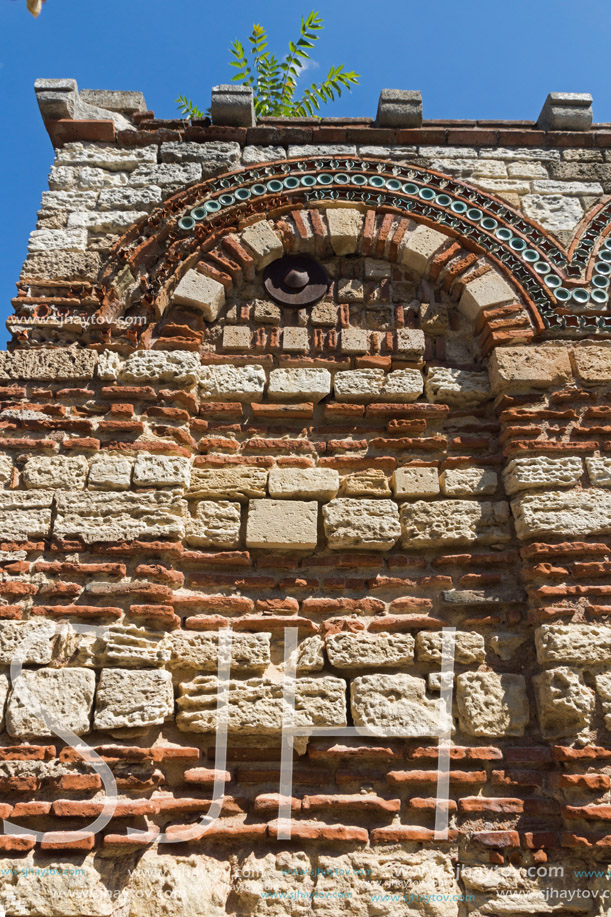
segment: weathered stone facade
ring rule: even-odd
[[[89,93],[87,105],[111,105],[106,118],[48,118],[57,153],[14,303],[11,348],[0,356],[0,697],[5,733],[0,752],[0,806],[5,822],[0,901],[9,917],[216,915],[438,915],[608,912],[601,875],[609,858],[611,727],[611,404],[610,236],[611,134],[607,128],[544,130],[533,125],[430,123],[403,129],[358,122],[267,122],[250,128],[157,121],[128,95]],[[326,295],[309,307],[278,305],[264,286],[265,269],[287,254],[307,254],[325,267],[331,282]],[[297,726],[290,796],[281,795],[282,726]],[[449,798],[436,799],[442,764],[437,743],[450,748]],[[449,628],[455,628],[452,674],[440,672]],[[118,796],[106,825],[92,827],[115,788]],[[65,97],[74,90],[46,82],[40,92]],[[441,810],[450,818],[447,833],[434,831]],[[197,826],[208,811],[217,814],[212,826]],[[441,702],[452,682],[453,708]],[[226,724],[227,750],[215,743]]]

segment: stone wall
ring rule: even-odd
[[[429,124],[396,132],[367,122],[214,127],[155,121],[142,103],[92,94],[86,105],[111,105],[103,119],[55,117],[49,126],[58,148],[17,293],[10,351],[0,354],[0,696],[3,706],[0,901],[9,917],[139,917],[145,915],[459,915],[606,912],[611,736],[611,541],[611,340],[606,326],[608,131],[541,131],[533,125]],[[268,295],[265,269],[289,253],[313,256],[331,278],[327,294],[311,306],[281,306]],[[291,792],[281,795],[282,725],[295,724]],[[451,708],[440,666],[449,628],[455,628]],[[450,757],[449,790],[444,796],[439,741]],[[225,722],[218,696],[226,696],[227,748],[217,741]],[[224,654],[231,659],[230,679],[218,678]],[[107,824],[94,825],[116,791]]]

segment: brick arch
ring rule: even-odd
[[[129,231],[117,243],[101,276],[104,315],[119,315],[136,297],[159,314],[165,306],[164,298],[171,291],[175,274],[215,246],[219,238],[262,216],[276,218],[300,205],[340,203],[410,219],[437,229],[458,240],[468,251],[487,256],[505,278],[518,286],[538,332],[548,329],[603,332],[611,331],[601,303],[566,306],[549,282],[549,274],[569,298],[576,287],[590,295],[595,256],[607,237],[611,215],[611,203],[604,202],[581,227],[568,255],[550,235],[499,199],[438,172],[371,159],[312,157],[270,163],[233,172],[180,192]]]

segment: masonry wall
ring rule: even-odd
[[[99,122],[65,121],[51,131],[59,144],[14,303],[11,348],[0,356],[1,689],[5,730],[0,748],[0,814],[21,829],[1,835],[0,901],[9,915],[397,915],[607,912],[603,875],[608,859],[611,719],[609,570],[611,566],[611,342],[605,329],[607,245],[608,130],[548,133],[523,125],[429,125],[415,131],[384,131],[368,123],[228,128],[201,127],[124,112],[131,122],[99,140]],[[323,299],[308,307],[279,306],[263,286],[267,266],[297,252],[315,257],[333,281]],[[282,681],[295,667],[295,743],[290,796],[280,796],[282,724],[290,714]],[[232,636],[226,759],[218,743],[218,667],[228,632]],[[452,710],[440,703],[443,633],[456,628]],[[451,734],[448,801],[439,806],[438,735]],[[261,191],[261,205],[235,191],[307,173],[314,184]],[[543,280],[551,272],[589,298],[555,299]],[[107,825],[91,827],[113,790],[99,762],[109,765],[119,799]],[[197,827],[221,787],[222,806],[212,827]],[[531,249],[548,271],[514,260]],[[204,218],[194,210],[212,198],[222,202]],[[434,831],[442,808],[450,822],[444,837]],[[286,656],[287,633],[297,633],[293,657]],[[15,655],[25,675],[15,682]]]

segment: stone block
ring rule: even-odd
[[[141,165],[157,164],[158,150],[157,145],[120,147],[109,144],[72,142],[66,144],[57,152],[55,162],[57,166],[84,166],[104,169],[111,172],[117,172],[132,171]]]
[[[282,724],[290,721],[291,712],[283,696],[283,684],[256,678],[240,681],[230,681],[229,692],[228,729],[232,732],[255,736],[278,735],[282,732]],[[297,679],[295,687],[294,725],[301,727],[341,727],[346,725],[346,682],[336,677],[325,676],[320,678],[306,677]],[[182,732],[214,733],[217,727],[217,696],[219,685],[217,678],[210,676],[199,676],[192,681],[181,683],[179,687],[177,726]]]
[[[342,353],[351,355],[366,354],[369,349],[369,335],[367,329],[355,328],[351,327],[342,329],[340,333],[340,347]]]
[[[13,352],[0,352],[0,380],[64,381],[71,380],[87,381],[93,377],[97,360],[97,353],[86,349],[58,348],[38,348]]]
[[[358,497],[363,496],[380,497],[391,496],[391,491],[386,474],[380,469],[369,469],[367,470],[346,475],[342,477],[339,490],[340,495],[344,497]]]
[[[569,348],[562,344],[555,346],[551,345],[498,347],[493,351],[489,363],[489,371],[492,390],[495,394],[505,391],[516,393],[561,386],[572,378]]]
[[[597,488],[592,488],[588,490],[565,492],[555,491],[521,496],[512,501],[512,507],[517,534],[522,539],[552,535],[567,537],[586,535],[599,535],[611,533],[611,492]]]
[[[507,542],[510,538],[509,517],[509,505],[505,502],[481,502],[466,500],[442,500],[434,502],[419,501],[414,503],[404,503],[401,508],[402,546],[412,548],[426,548],[446,545],[473,544],[499,544]]]
[[[218,317],[219,313],[225,302],[225,290],[223,285],[195,269],[191,269],[182,277],[173,294],[173,302],[180,305],[184,305],[201,311],[206,321],[212,322]]]
[[[592,108],[592,96],[588,93],[577,93],[551,92],[547,97],[539,116],[537,124],[540,130],[549,131],[556,131],[589,130],[592,126],[593,115]]]
[[[218,654],[219,635],[213,632],[191,633],[180,630],[172,633],[170,637],[171,655],[171,666],[175,669],[187,667],[196,669],[202,672],[216,673],[218,669]],[[263,671],[270,663],[270,633],[243,633],[233,632],[231,644],[231,670],[252,671]]]
[[[490,399],[491,395],[489,378],[485,372],[474,372],[446,367],[431,367],[426,378],[425,390],[427,399],[433,403],[443,403],[459,408],[474,407]]]
[[[108,492],[59,493],[56,500],[57,514],[53,532],[55,537],[69,539],[78,538],[89,544],[99,542],[117,542],[144,539],[184,538],[187,503],[179,499],[171,492],[150,492],[141,494]]]
[[[171,653],[166,635],[160,632],[148,630],[132,624],[113,625],[108,629],[105,639],[105,646],[102,654],[95,654],[92,661],[96,666],[127,667],[141,668],[146,667],[161,667],[170,661]],[[87,645],[85,641],[81,641],[79,647],[81,652],[77,654],[77,659],[80,664],[86,664],[85,659],[81,658],[83,647]],[[94,583],[86,585],[86,592],[92,586],[96,587],[100,584]]]
[[[254,308],[254,321],[260,323],[276,326],[280,325],[282,320],[282,311],[279,306],[274,303],[263,300],[254,300],[253,304]]]
[[[387,401],[410,402],[415,401],[423,392],[423,381],[421,371],[414,369],[408,369],[396,370],[386,375],[382,369],[360,369],[336,372],[334,379],[335,396],[338,401],[348,402],[355,401],[359,402],[381,400]]]
[[[306,353],[309,348],[309,333],[307,328],[295,327],[288,327],[284,329],[282,337],[282,350],[289,353]]]
[[[314,501],[270,500],[251,500],[249,504],[246,534],[246,543],[248,548],[264,548],[272,550],[313,550],[317,544],[318,512],[318,503]]]
[[[566,737],[576,739],[581,734],[585,736],[590,728],[595,705],[594,692],[586,686],[581,672],[577,669],[566,666],[561,666],[545,671],[533,677],[539,722],[543,737],[553,739]]]
[[[586,624],[573,623],[568,625],[562,624],[553,624],[543,625],[535,630],[535,639],[538,662],[542,665],[553,663],[562,663],[587,667],[611,664],[611,626],[590,623]]]
[[[355,633],[341,632],[327,637],[325,645],[330,664],[333,668],[349,670],[360,670],[364,668],[395,668],[414,663],[414,638],[409,634],[394,634],[381,633],[371,634],[364,632]]]
[[[320,636],[316,636],[305,638],[298,643],[296,651],[290,654],[289,662],[290,670],[298,673],[313,672],[321,671],[324,668],[325,662],[323,650],[324,645]],[[278,667],[281,672],[286,670],[286,664],[283,663]]]
[[[84,735],[90,731],[90,717],[95,690],[95,673],[89,669],[79,668],[44,668],[33,671],[24,670],[20,677],[13,685],[7,705],[6,728],[9,735],[15,738],[27,738],[52,735],[54,730],[37,714],[43,712],[52,717],[63,727],[69,729],[77,735]]]
[[[515,302],[518,298],[516,293],[503,278],[494,270],[489,272],[466,283],[459,304],[459,309],[466,317],[473,321],[478,318],[482,310],[494,306],[499,306]]]
[[[0,486],[4,486],[11,483],[12,478],[13,466],[13,462],[9,455],[0,455]]]
[[[485,661],[485,642],[483,636],[478,633],[457,631],[455,635],[455,644],[454,661],[460,664],[468,664],[481,663]],[[443,635],[441,631],[422,631],[417,634],[416,641],[416,654],[419,662],[429,662],[441,665],[443,648]]]
[[[241,161],[243,166],[249,166],[261,163],[273,162],[287,158],[287,153],[285,148],[281,146],[260,146],[252,145],[244,147]]]
[[[102,670],[97,692],[94,720],[94,729],[101,731],[112,732],[123,729],[134,729],[143,730],[151,726],[162,724],[173,717],[174,709],[174,698],[171,673],[163,670],[140,670],[115,668]]]
[[[53,621],[32,619],[24,622],[3,621],[0,630],[0,664],[9,666],[14,657],[23,664],[47,665],[51,662],[52,656],[53,642],[58,633],[57,625]]]
[[[326,213],[329,230],[329,237],[334,253],[339,256],[356,253],[358,249],[362,231],[364,216],[358,209],[336,207],[327,209]]]
[[[247,227],[241,234],[241,241],[247,245],[254,257],[256,265],[259,270],[265,267],[273,261],[281,257],[284,253],[282,241],[273,229],[271,224],[264,219]]]
[[[97,107],[127,115],[131,115],[137,112],[143,112],[147,110],[146,102],[143,93],[138,91],[114,90],[101,90],[81,89],[79,95],[80,101]]]
[[[520,491],[536,488],[565,487],[575,486],[579,481],[583,473],[583,463],[580,457],[570,456],[558,458],[553,458],[546,456],[531,456],[522,458],[512,459],[507,465],[503,474],[506,492],[511,495]]]
[[[236,465],[224,468],[202,468],[194,467],[192,471],[190,488],[186,494],[189,499],[216,498],[220,499],[241,500],[257,497],[264,497],[266,493],[268,471],[257,467]]]
[[[137,351],[128,357],[119,376],[120,382],[131,382],[145,385],[153,383],[164,382],[191,385],[197,380],[201,367],[201,362],[197,354],[187,351]]]
[[[117,491],[126,490],[130,488],[133,465],[133,459],[119,455],[102,454],[95,455],[91,462],[88,480],[88,488],[94,490]]]
[[[186,540],[189,544],[201,547],[208,547],[233,548],[238,546],[240,541],[241,507],[239,503],[224,501],[201,501],[197,504],[194,517],[187,522],[186,535]]]
[[[67,225],[68,231],[80,228],[94,232],[103,232],[116,235],[122,234],[137,221],[147,216],[147,211],[129,211],[96,211],[74,212],[68,214]]]
[[[329,549],[344,549],[391,550],[401,533],[397,506],[392,500],[362,499],[353,499],[339,497],[323,507],[324,527]]]
[[[169,163],[165,162],[154,165],[141,165],[130,174],[129,181],[130,186],[135,188],[157,186],[161,187],[164,191],[166,196],[174,188],[180,188],[198,182],[202,180],[202,163],[191,162],[179,163]]]
[[[600,700],[604,721],[605,727],[607,731],[611,730],[611,674],[605,673],[596,676],[595,680],[596,692]]]
[[[439,698],[427,697],[425,679],[403,673],[363,675],[351,681],[351,707],[354,724],[368,728],[373,734],[388,737],[431,737],[448,732],[453,724]]]
[[[582,382],[595,385],[609,383],[611,379],[611,347],[576,345],[573,351],[573,356],[577,378]]]
[[[559,194],[555,195],[547,194],[528,194],[523,197],[522,204],[525,215],[538,223],[551,233],[563,231],[572,231],[583,217],[584,209],[578,197],[566,197]]]
[[[586,463],[588,474],[591,483],[597,486],[611,487],[611,458],[599,457],[587,457]]]
[[[134,177],[142,170],[149,173],[157,167],[141,166],[130,175],[126,172],[113,172],[100,168],[85,166],[53,166],[50,171],[49,178],[49,186],[52,191],[83,191],[92,190],[97,191],[112,187],[125,187],[128,182],[134,183]],[[144,181],[142,185],[155,185],[154,181]]]
[[[203,398],[224,401],[257,402],[261,401],[266,380],[265,372],[262,366],[255,364],[239,367],[228,364],[220,365],[202,366],[200,372],[200,393]]]
[[[421,91],[389,89],[382,89],[379,97],[376,121],[376,126],[388,128],[417,128],[422,126],[422,96]]]
[[[76,253],[61,251],[55,251],[28,255],[24,263],[21,273],[21,279],[40,278],[48,278],[72,280],[87,280],[98,275],[102,263],[101,255],[94,251]],[[89,351],[82,351],[95,359],[96,354]],[[21,351],[31,356],[34,351]]]
[[[393,474],[392,483],[395,497],[399,499],[434,496],[440,492],[439,475],[437,466],[406,466],[396,470]]]
[[[253,91],[251,87],[231,84],[222,84],[212,87],[211,94],[211,115],[215,125],[238,127],[252,127],[256,124],[254,112]]]
[[[396,351],[402,356],[408,359],[418,360],[423,356],[425,347],[425,336],[423,331],[419,329],[401,328],[396,331]]]
[[[498,478],[497,473],[486,467],[469,466],[449,468],[441,475],[442,490],[446,496],[451,497],[490,495],[495,494],[498,484]]]
[[[528,724],[530,715],[524,676],[491,672],[467,672],[457,676],[457,701],[460,728],[469,735],[487,737],[522,736]]]
[[[410,234],[405,236],[400,245],[397,259],[399,264],[412,270],[418,274],[425,274],[429,261],[449,242],[448,237],[442,233],[425,225],[420,225]]]
[[[135,460],[133,474],[133,482],[136,487],[188,487],[190,482],[190,461],[187,457],[158,455],[139,453]]]
[[[28,490],[33,489],[62,490],[74,490],[83,489],[89,468],[89,462],[85,456],[36,456],[28,459],[23,469],[23,482]]]
[[[53,499],[53,491],[36,490],[31,492],[9,491],[0,491],[0,541],[10,542],[15,541],[21,542],[39,538],[45,538],[49,535],[52,515],[51,510]]]
[[[113,188],[100,191],[97,201],[99,211],[110,211],[114,210],[125,211],[149,211],[161,203],[162,199],[161,189],[157,187],[150,187],[146,188]],[[88,208],[82,204],[79,206],[73,205],[65,209],[72,210],[83,210]],[[96,196],[94,192],[81,192],[80,195],[82,199],[89,195]],[[56,194],[72,194],[69,192],[56,192]]]
[[[72,120],[75,116],[79,98],[79,93],[76,80],[70,79],[37,79],[34,85],[37,100],[41,114],[44,120],[54,120],[67,119]]]
[[[235,169],[239,164],[241,156],[241,146],[236,142],[213,141],[204,143],[178,141],[160,144],[160,158],[163,163],[176,163],[180,164],[197,163],[201,165],[203,179]]]
[[[317,326],[334,328],[338,320],[338,306],[331,302],[323,301],[314,305],[310,312],[310,320],[311,324]]]
[[[75,192],[59,191],[55,192],[51,191],[45,191],[42,195],[41,207],[43,211],[62,211],[67,212],[91,210],[95,209],[98,198],[98,194],[93,191]]]
[[[283,400],[304,400],[318,402],[331,392],[331,375],[328,370],[315,368],[310,369],[296,368],[294,369],[275,369],[270,372],[268,392],[270,399],[278,401]]]
[[[311,500],[332,500],[336,495],[339,488],[339,475],[336,470],[324,468],[274,468],[270,470],[268,482],[269,495],[274,498],[293,498]]]
[[[82,228],[74,228],[70,229],[46,229],[34,230],[30,235],[27,250],[31,253],[46,252],[56,250],[71,252],[79,252],[87,250],[87,231]]]

